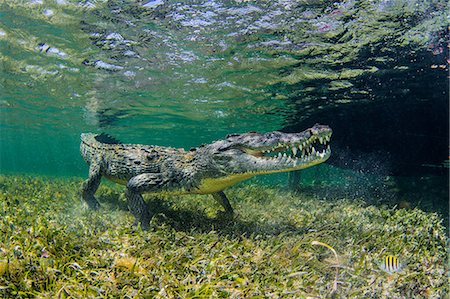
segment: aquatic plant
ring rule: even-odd
[[[449,293],[446,274],[448,270],[446,238],[442,221],[436,214],[414,209],[395,209],[382,206],[369,206],[358,200],[320,200],[253,184],[241,185],[228,191],[238,214],[233,218],[226,217],[217,212],[219,208],[212,198],[201,196],[167,197],[162,201],[146,197],[155,214],[148,232],[129,225],[133,217],[126,211],[122,187],[109,184],[101,185],[98,196],[103,208],[94,213],[83,207],[79,194],[81,178],[63,179],[38,177],[0,176],[0,297],[9,298],[295,298],[327,298],[332,292],[336,297],[383,298],[445,298]],[[390,252],[409,258],[408,269],[390,275],[379,269],[376,262]],[[339,287],[336,291],[332,283],[336,278],[329,265],[336,266],[336,260],[328,261],[329,254],[315,246],[318,240],[323,244],[332,244],[335,251],[339,253]]]
[[[332,251],[335,257],[336,261],[335,270],[336,268],[336,273],[331,294],[332,297],[337,291],[339,280],[338,282],[339,271],[338,266],[339,268],[339,259],[337,253],[334,248],[327,244],[319,241],[313,241],[312,240],[311,245],[316,245],[325,247]]]

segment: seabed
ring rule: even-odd
[[[221,206],[209,196],[185,196],[154,199],[146,197],[154,214],[149,232],[133,226],[133,217],[127,210],[122,186],[102,183],[97,195],[103,207],[98,211],[89,211],[80,200],[81,178],[61,179],[42,177],[0,176],[0,297],[7,298],[448,298],[448,248],[445,228],[439,215],[417,209],[399,209],[372,205],[353,199],[323,200],[270,187],[253,184],[235,186],[227,192],[236,212],[233,218],[220,213]],[[385,273],[378,264],[387,255],[395,255],[406,265],[400,272]]]

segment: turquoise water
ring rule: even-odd
[[[82,163],[77,152],[80,132],[90,131],[106,131],[126,141],[182,147],[189,147],[220,138],[229,133],[251,130],[272,130],[282,127],[282,116],[267,112],[282,108],[283,101],[273,101],[267,93],[267,84],[276,78],[277,69],[272,69],[267,54],[248,48],[245,42],[237,43],[232,35],[237,28],[223,28],[218,24],[210,28],[187,25],[181,28],[150,16],[158,11],[129,1],[116,2],[124,11],[114,11],[112,2],[46,1],[2,1],[0,36],[2,56],[2,91],[0,100],[2,116],[1,166],[3,171],[67,174],[81,174]],[[132,14],[125,10],[136,8],[143,10]],[[92,44],[96,35],[101,35],[97,46]],[[180,5],[173,4],[172,10],[184,10]],[[150,39],[147,43],[141,40],[143,34]],[[193,10],[206,10],[207,8],[192,6]],[[291,57],[275,59],[290,62]],[[110,20],[115,14],[119,20]],[[219,5],[210,9],[221,9]]]
[[[360,166],[377,165],[368,175],[389,176],[388,168],[405,155],[392,153],[403,146],[392,143],[403,138],[417,141],[408,152],[420,152],[416,144],[424,144],[427,152],[423,161],[416,157],[399,163],[403,176],[418,176],[410,168],[425,166],[425,171],[438,169],[437,178],[445,176],[448,169],[448,92],[447,77],[448,67],[448,21],[445,1],[241,1],[131,1],[11,0],[0,3],[0,49],[1,53],[0,94],[1,131],[0,166],[2,173],[42,174],[57,176],[86,176],[87,168],[79,154],[79,137],[81,132],[106,132],[125,142],[162,145],[188,148],[222,138],[227,134],[251,131],[301,130],[317,122],[330,124],[335,131],[336,160],[347,155],[339,150],[362,146],[368,140],[378,140],[379,132],[390,132],[389,138],[359,150],[358,156],[372,157],[361,162],[351,152],[345,162],[347,167],[325,165],[305,173],[303,178],[310,183],[316,182],[321,174],[324,181],[339,181],[343,172],[354,171],[356,177]],[[355,118],[332,119],[348,112],[362,118],[384,112],[393,118],[367,128],[358,138],[352,132],[365,127]],[[416,115],[396,115],[409,109]],[[435,107],[430,112],[422,107]],[[395,158],[384,162],[390,154]]]
[[[0,0],[0,297],[9,298],[309,298],[445,298],[448,294],[449,168],[449,30],[448,1],[440,0],[233,0],[177,1],[157,0]],[[106,133],[124,142],[188,148],[222,138],[228,134],[255,131],[299,132],[319,122],[333,128],[329,161],[296,173],[258,176],[225,191],[236,213],[231,219],[211,197],[200,195],[144,197],[153,215],[148,232],[135,227],[126,202],[124,187],[104,180],[95,194],[102,207],[97,211],[86,210],[80,201],[81,185],[88,175],[88,167],[79,154],[80,134],[85,132]],[[390,274],[379,268],[379,262],[391,255],[408,265],[401,272]]]

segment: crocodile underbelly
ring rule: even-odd
[[[218,192],[223,190],[239,182],[255,176],[255,174],[251,173],[245,173],[243,174],[236,174],[223,177],[215,178],[206,178],[201,180],[200,184],[199,184],[195,193],[200,194],[208,194]]]

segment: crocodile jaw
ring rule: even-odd
[[[220,191],[238,182],[256,175],[290,171],[302,169],[316,165],[326,161],[330,157],[331,151],[329,144],[332,132],[328,126],[315,125],[311,128],[299,133],[284,133],[280,132],[235,134],[224,139],[198,149],[202,157],[209,156],[214,161],[215,171],[200,176],[199,193],[208,193]]]
[[[306,156],[300,158],[282,155],[278,155],[273,158],[255,157],[256,161],[252,162],[260,165],[260,169],[246,171],[241,173],[231,173],[227,175],[218,177],[206,178],[202,179],[197,189],[197,194],[207,194],[221,191],[237,183],[258,175],[298,170],[306,168],[325,162],[330,157],[331,151],[329,147],[322,152],[318,152],[314,155]]]
[[[297,170],[309,167],[325,162],[331,156],[331,149],[328,144],[331,134],[320,138],[320,141],[316,142],[314,137],[306,139],[301,142],[291,143],[280,143],[275,147],[272,148],[259,150],[243,148],[242,150],[249,156],[247,158],[250,165],[256,165],[248,171],[260,174],[282,172]]]

